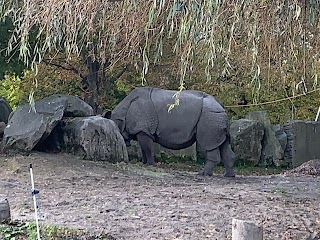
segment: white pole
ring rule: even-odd
[[[253,222],[236,219],[232,219],[232,240],[263,240],[263,230],[262,226],[257,224]]]
[[[37,207],[36,197],[34,185],[33,172],[32,168],[32,164],[30,164],[30,172],[32,188],[32,192],[34,205],[35,216],[37,231],[37,239],[40,240],[41,240],[40,235],[40,231],[38,218]]]
[[[316,116],[315,121],[318,121],[319,116],[320,112],[320,107],[319,105],[318,111]]]

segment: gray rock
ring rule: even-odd
[[[80,156],[85,159],[107,161],[113,163],[123,161],[128,161],[128,154],[124,140],[120,133],[118,128],[113,121],[99,116],[90,116],[92,117],[75,118],[67,123],[64,129],[64,143],[67,151]]]
[[[236,155],[236,160],[243,160],[251,162],[256,166],[260,161],[262,147],[261,142],[263,138],[264,134],[264,128],[263,124],[257,121],[245,119],[238,120],[232,121],[230,128],[231,145]]]
[[[57,122],[61,120],[63,116],[63,109],[59,109],[54,113],[50,114],[36,113],[32,111],[30,112],[30,106],[23,106],[15,111],[7,126],[4,131],[3,142],[4,150],[9,151],[31,151],[41,140],[46,138],[50,133],[57,123]]]
[[[10,114],[12,111],[12,110],[8,102],[4,98],[0,97],[0,122],[8,123],[8,119]]]
[[[288,164],[287,163],[284,159],[284,151],[280,143],[271,127],[271,124],[268,115],[266,111],[255,111],[250,113],[249,113],[247,117],[245,117],[249,119],[258,121],[264,125],[265,129],[265,133],[262,142],[262,147],[261,164],[264,166],[275,164],[277,166],[285,166]]]
[[[35,112],[31,109],[30,105],[25,105],[18,108],[12,115],[4,131],[3,141],[2,141],[5,151],[30,151],[38,144],[42,142],[47,138],[58,123],[59,123],[63,116],[89,116],[93,114],[92,108],[87,104],[81,100],[73,96],[61,95],[53,95],[43,99],[35,103]]]
[[[57,94],[55,94],[50,96],[36,102],[36,110],[38,113],[51,114],[58,110],[59,109],[63,109],[63,116],[66,117],[83,117],[95,115],[94,114],[92,107],[88,104],[77,97],[73,96]]]
[[[287,146],[287,137],[288,139],[286,132],[285,132],[283,127],[279,124],[275,124],[277,125],[272,125],[272,130],[274,131],[275,135],[279,142],[283,150],[284,152]]]

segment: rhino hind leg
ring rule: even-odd
[[[142,154],[142,162],[145,164],[151,165],[155,165],[154,154],[153,143],[153,139],[149,136],[146,134],[142,132],[139,132],[136,136],[137,140],[139,143],[141,148]]]
[[[220,150],[219,148],[215,148],[215,149],[207,151],[206,152],[206,161],[203,170],[199,172],[199,175],[210,176],[212,176],[213,172],[213,168],[218,164],[220,163],[221,159]]]
[[[235,160],[235,155],[231,148],[231,147],[228,140],[225,140],[223,144],[220,146],[220,150],[222,161],[224,165],[225,169],[225,177],[235,177],[235,174],[233,168]]]

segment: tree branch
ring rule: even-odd
[[[115,81],[123,75],[128,68],[128,65],[125,65],[125,66],[119,73],[115,75],[110,78],[110,82],[114,82]]]
[[[105,63],[103,63],[102,74],[102,78],[100,79],[105,80],[106,78],[106,69],[110,66],[111,62],[108,60],[107,59]]]
[[[77,75],[82,79],[83,79],[87,78],[83,75],[82,75],[80,71],[72,65],[66,61],[65,62],[69,67],[69,68],[58,63],[52,62],[52,61],[47,59],[43,59],[43,62],[49,65],[53,66],[66,70],[71,71],[75,73]]]

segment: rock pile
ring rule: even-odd
[[[22,106],[13,112],[7,101],[0,97],[0,139],[2,143],[3,150],[9,152],[27,152],[34,150],[59,152],[66,151],[80,156],[86,159],[115,162],[128,160],[128,151],[133,159],[141,157],[140,148],[136,143],[127,148],[118,128],[112,121],[100,116],[93,116],[93,109],[78,97],[63,95],[53,95],[36,102],[34,108],[29,105]],[[256,111],[250,113],[243,119],[236,120],[231,122],[230,131],[231,145],[236,155],[236,159],[250,162],[254,165],[268,166],[295,167],[311,159],[320,158],[320,141],[318,135],[320,131],[320,122],[292,121],[288,122],[283,125],[271,125],[266,111]],[[167,150],[158,146],[154,147],[157,153],[165,151],[168,156],[177,155],[189,156],[194,159],[198,156],[198,161],[201,156],[201,150],[198,146],[194,145],[182,151]],[[310,172],[314,171],[314,175],[318,174],[318,170],[310,167]],[[300,171],[304,168],[304,164]]]
[[[271,125],[271,124],[266,111],[254,111],[247,115],[245,119],[236,120],[231,122],[230,130],[231,140],[231,144],[237,159],[251,162],[254,165],[259,165],[266,166],[270,165],[281,166],[288,166],[289,164],[284,157],[284,153],[286,148],[287,136],[283,128],[279,125]]]
[[[29,104],[20,107],[11,114],[12,115],[3,131],[2,144],[4,152],[29,152],[33,150],[52,151],[68,151],[90,160],[104,160],[112,162],[127,161],[128,157],[124,141],[116,125],[110,120],[97,116],[93,116],[93,109],[86,103],[77,97],[65,95],[60,95],[56,94],[36,102],[33,109]],[[2,123],[0,130],[4,127]]]
[[[303,175],[320,176],[320,159],[315,159],[306,162],[299,166],[284,173],[286,175],[295,175],[293,176]]]

